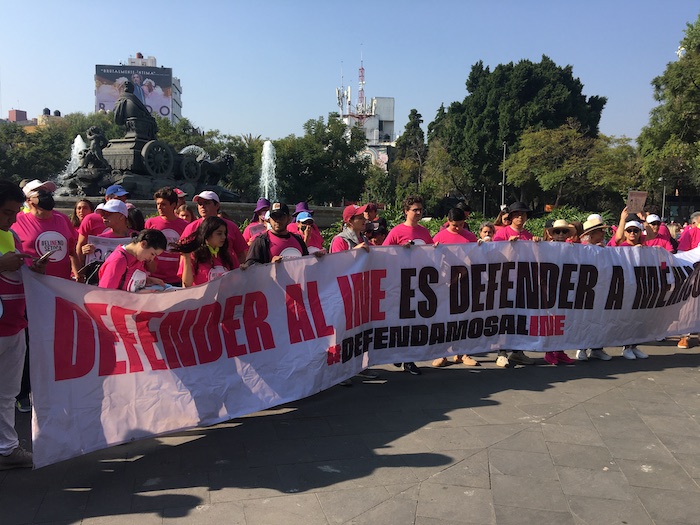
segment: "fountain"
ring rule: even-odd
[[[264,142],[262,154],[262,161],[260,182],[259,184],[261,196],[273,202],[277,200],[277,182],[275,173],[276,165],[276,154],[274,146],[270,140]]]

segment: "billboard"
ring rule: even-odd
[[[172,111],[172,69],[160,67],[111,65],[96,65],[95,82],[95,111],[112,111],[117,100],[123,91],[124,82],[130,80],[134,85],[134,94],[150,109],[153,114],[170,119]]]

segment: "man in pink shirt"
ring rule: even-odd
[[[157,256],[149,269],[152,276],[161,279],[166,283],[175,286],[181,286],[182,282],[178,277],[178,271],[180,259],[180,253],[170,251],[170,244],[178,241],[189,224],[175,214],[178,204],[178,194],[170,187],[164,187],[157,191],[154,195],[158,216],[147,219],[145,229],[155,229],[160,231],[165,235],[167,242],[166,250]]]
[[[200,218],[188,224],[181,236],[183,240],[196,231],[203,219],[210,216],[217,216],[220,209],[220,200],[218,195],[212,191],[206,190],[196,195],[193,199],[197,206]],[[248,245],[241,233],[237,225],[232,221],[227,219],[223,219],[227,225],[227,231],[229,242],[229,249],[236,269],[246,260]]]
[[[679,240],[677,250],[678,252],[689,251],[697,247],[700,243],[700,212],[694,212],[690,218],[690,224],[683,232]],[[688,349],[691,345],[691,334],[687,334],[682,336],[677,344],[677,347],[683,349]]]
[[[277,263],[287,258],[295,258],[310,254],[302,238],[297,234],[289,232],[287,227],[291,219],[288,206],[283,203],[276,202],[271,204],[269,221],[271,229],[257,236],[252,242],[243,269],[253,264]]]

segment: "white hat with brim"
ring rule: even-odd
[[[571,230],[571,228],[569,224],[566,220],[562,219],[555,220],[551,227],[547,228],[547,229],[551,231],[555,229],[565,229],[569,231]]]
[[[24,185],[22,189],[26,197],[28,197],[32,194],[37,192],[42,189],[46,191],[51,193],[55,192],[57,188],[56,184],[50,181],[42,182],[36,179],[31,181]]]
[[[640,230],[644,229],[643,228],[642,224],[640,222],[632,220],[625,223],[624,230],[626,230],[631,227],[634,227]]]
[[[588,220],[584,222],[583,227],[583,235],[599,229],[605,229],[609,227],[603,221],[601,216],[596,214],[592,214],[594,215],[589,216]]]
[[[112,199],[104,203],[99,204],[96,208],[96,210],[100,210],[104,212],[111,213],[120,213],[128,218],[128,208],[126,204],[122,201],[118,199]]]
[[[206,200],[213,201],[219,203],[220,199],[218,195],[214,191],[206,190],[193,197],[193,201],[197,204],[199,200]]]

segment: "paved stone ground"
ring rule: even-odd
[[[553,368],[540,359],[537,366],[497,369],[494,353],[479,358],[485,366],[469,369],[459,364],[437,370],[422,362],[423,376],[413,377],[391,366],[379,367],[380,380],[356,381],[352,388],[336,387],[310,398],[215,426],[113,448],[42,469],[0,472],[0,524],[9,525],[29,523],[76,524],[228,524],[235,525],[398,524],[442,525],[455,524],[700,524],[700,348],[680,351],[673,340],[641,346],[652,356],[648,360],[627,361],[619,357],[619,348],[608,350],[617,357],[608,362],[594,361]],[[29,416],[18,415],[23,439],[29,440]]]

